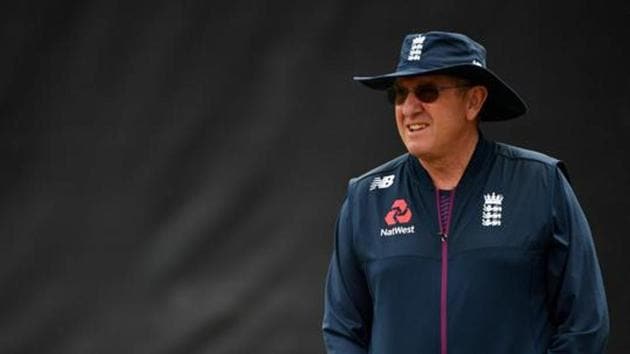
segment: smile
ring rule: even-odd
[[[407,127],[411,132],[419,131],[424,129],[430,125],[427,123],[415,123],[413,124],[408,124]]]

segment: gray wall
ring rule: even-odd
[[[539,150],[567,161],[575,190],[590,220],[605,277],[612,318],[610,353],[628,352],[629,313],[627,212],[630,208],[628,158],[630,81],[625,71],[630,44],[625,35],[630,9],[595,4],[566,7],[547,2],[472,2],[340,1],[297,2],[123,1],[87,0],[58,2],[18,2],[0,9],[0,162],[0,353],[322,353],[320,329],[323,283],[332,244],[332,228],[347,180],[403,152],[385,96],[352,82],[351,75],[379,73],[393,68],[404,33],[434,29],[462,31],[486,45],[490,67],[520,92],[530,105],[530,112],[521,120],[483,125],[487,137]]]

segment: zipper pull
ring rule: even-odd
[[[449,236],[445,233],[440,233],[437,235],[439,235],[442,242],[446,242],[448,237]]]

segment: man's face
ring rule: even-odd
[[[402,140],[411,155],[427,160],[441,158],[457,152],[458,142],[476,133],[476,113],[471,117],[469,88],[463,80],[443,75],[428,75],[404,78],[399,78],[395,83],[401,92],[409,92],[404,99],[400,99],[395,104],[395,116],[398,130]],[[429,103],[423,102],[413,93],[418,86],[432,86],[441,88],[450,87],[446,89],[440,89],[437,99]]]

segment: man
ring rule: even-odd
[[[526,106],[519,96],[485,65],[485,48],[464,35],[444,32],[428,32],[405,36],[396,72],[384,75],[354,78],[372,88],[387,91],[394,108],[397,129],[408,153],[350,181],[337,223],[334,249],[326,281],[323,332],[328,354],[390,354],[423,353],[460,354],[603,353],[608,335],[608,313],[602,278],[588,224],[568,181],[562,162],[542,154],[486,140],[478,129],[479,121],[507,120],[525,114]]]

